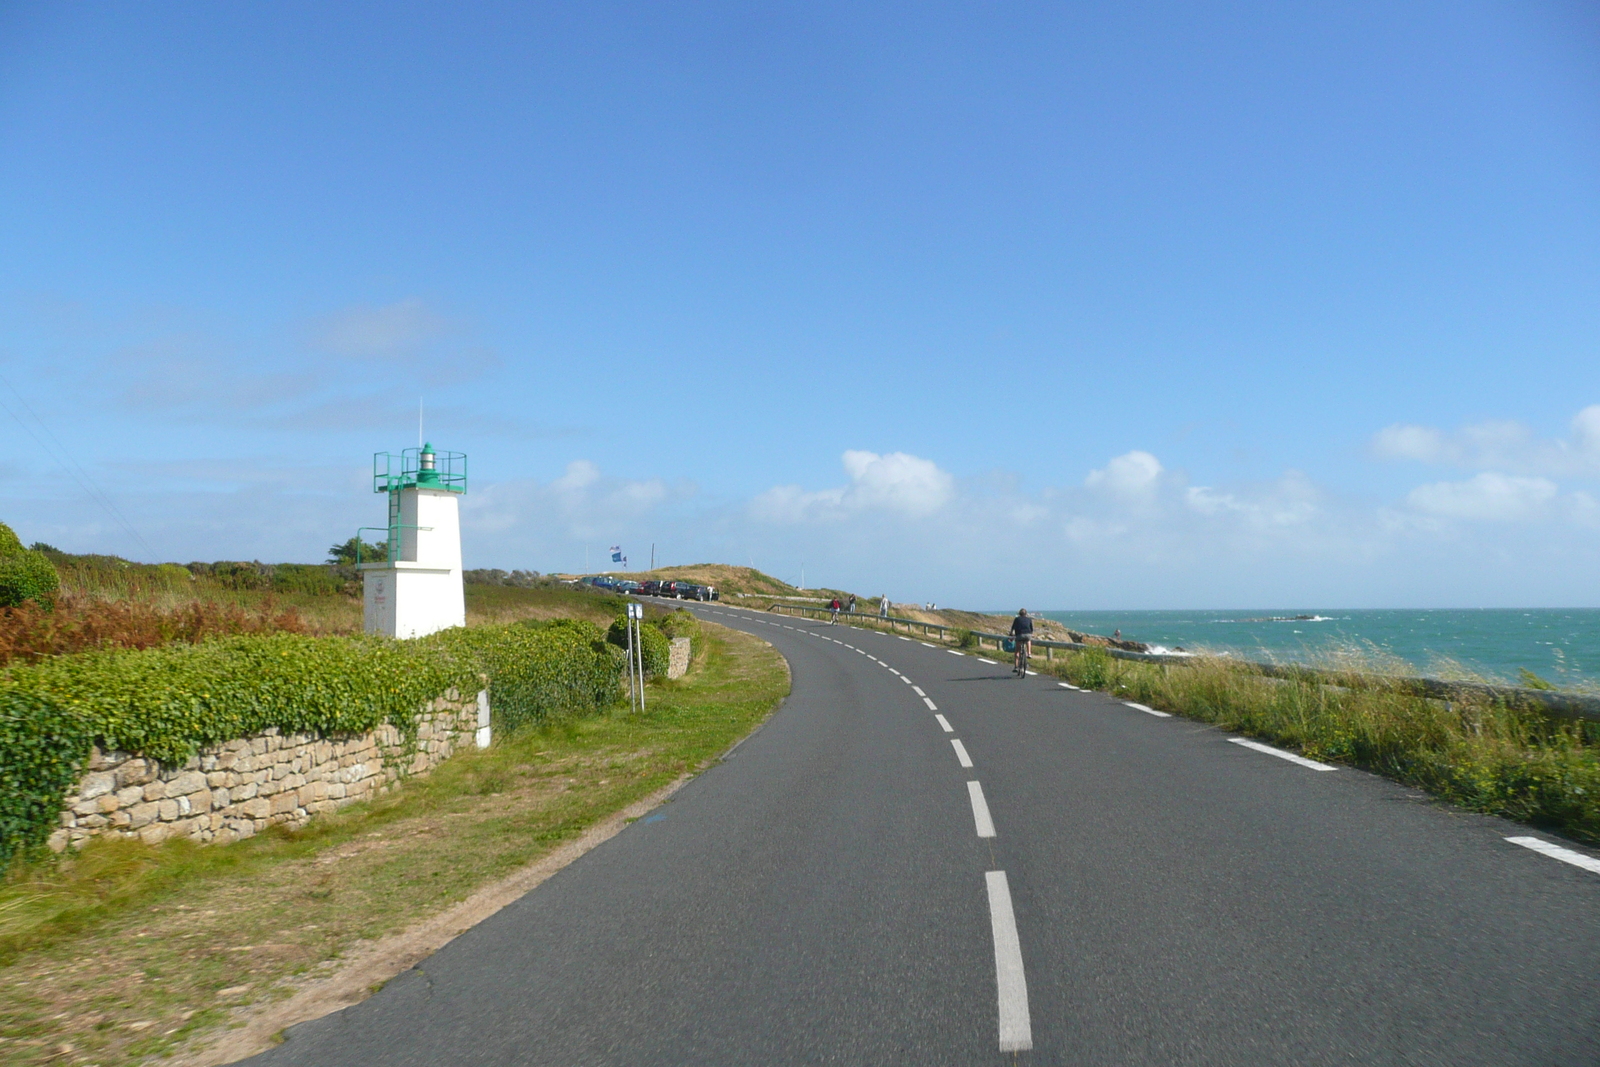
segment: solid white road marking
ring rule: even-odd
[[[938,711],[937,707],[933,701],[925,695],[923,698],[924,702],[929,709],[933,711]]]
[[[1316,761],[1270,746],[1244,738],[1228,738],[1231,742],[1256,751],[1275,756],[1300,765],[1319,771],[1332,771],[1338,769],[1334,766]]]
[[[935,714],[936,721],[940,724],[943,731],[947,733],[953,733],[953,728],[942,714]]]
[[[1025,977],[1009,886],[1004,871],[986,871],[986,881],[990,908],[998,991],[998,1035],[1000,1052],[1031,1050],[1031,1026]]]
[[[977,836],[981,838],[992,838],[997,837],[988,806],[979,782],[975,781],[967,782]]]
[[[1506,840],[1550,857],[1600,875],[1600,860],[1573,850],[1564,848],[1531,836],[1506,837]]]
[[[1125,706],[1138,710],[1157,717],[1172,717],[1170,713],[1163,712],[1138,703],[1123,701]]]
[[[970,769],[973,765],[972,761],[960,739],[952,739],[951,743],[957,755],[960,766]]]
[[[915,693],[919,696],[925,697],[927,695],[925,693],[919,686],[913,685],[913,689]]]

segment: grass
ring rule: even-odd
[[[1271,679],[1219,660],[1200,657],[1190,665],[1135,663],[1092,651],[1032,659],[1032,667],[1075,683],[1302,751],[1313,758],[1350,764],[1421,788],[1463,807],[1553,830],[1590,844],[1600,844],[1600,724],[1567,721],[1499,704],[1433,700],[1407,691],[1404,685],[1373,684],[1370,675],[1345,679],[1346,684],[1324,684],[1308,679]]]
[[[373,802],[316,820],[301,832],[276,832],[226,847],[199,847],[182,840],[153,847],[126,841],[95,842],[78,854],[18,872],[0,890],[0,1063],[22,1065],[56,1063],[126,1064],[159,1054],[230,1021],[235,1007],[288,995],[293,986],[330,971],[343,953],[362,941],[396,932],[467,897],[474,890],[528,863],[597,821],[687,773],[698,771],[764,719],[788,690],[787,665],[757,638],[703,623],[705,647],[686,678],[652,685],[646,715],[615,708],[602,715],[557,721],[452,759],[433,774]]]

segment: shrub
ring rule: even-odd
[[[0,522],[0,607],[16,607],[31,601],[47,611],[53,606],[55,594],[60,586],[59,576],[54,566],[44,552],[24,548],[14,531],[6,524]]]
[[[686,609],[679,608],[666,615],[647,621],[649,625],[656,627],[669,639],[687,637],[697,643],[700,632],[699,619]]]
[[[56,703],[34,695],[0,691],[0,871],[4,870],[16,852],[41,845],[57,822],[63,797],[77,780],[86,761],[90,740],[83,722]]]
[[[506,625],[451,629],[420,641],[471,661],[490,676],[493,715],[498,729],[509,732],[563,714],[584,714],[609,705],[618,696],[623,654],[605,642],[605,633],[597,625],[579,620],[562,619],[549,622],[522,622]]]
[[[647,624],[639,628],[643,670],[647,677],[665,676],[670,663],[670,640],[660,628]],[[628,646],[628,624],[625,616],[615,620],[608,629],[606,636],[608,643],[625,652]]]
[[[237,606],[200,601],[167,610],[141,600],[109,600],[68,594],[59,598],[53,611],[48,612],[31,603],[0,610],[0,665],[102,648],[153,648],[177,642],[196,642],[212,637],[275,632],[305,633],[308,623],[292,608],[280,612],[269,602],[253,613]]]

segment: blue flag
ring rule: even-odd
[[[611,558],[613,562],[623,562],[624,558],[620,546],[611,546]]]

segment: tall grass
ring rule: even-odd
[[[1033,664],[1077,684],[1298,749],[1312,757],[1358,766],[1419,787],[1467,808],[1559,831],[1586,842],[1600,845],[1600,724],[1560,720],[1498,703],[1435,700],[1408,692],[1403,682],[1375,682],[1368,672],[1353,673],[1335,681],[1267,678],[1224,660],[1199,657],[1193,664],[1171,665],[1124,661],[1095,650]]]

